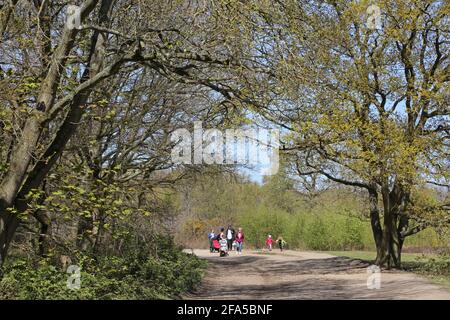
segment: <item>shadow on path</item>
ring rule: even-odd
[[[204,279],[196,291],[185,296],[185,299],[324,299],[412,299],[421,296],[426,298],[428,293],[436,292],[438,298],[450,299],[450,293],[427,282],[426,280],[405,272],[390,272],[382,273],[382,288],[375,290],[367,289],[367,280],[368,276],[366,269],[370,263],[345,257],[327,257],[321,258],[323,254],[308,260],[304,258],[311,256],[311,253],[305,254],[303,258],[301,254],[296,256],[250,254],[241,256],[220,257],[216,255],[206,255],[202,256],[210,263]]]

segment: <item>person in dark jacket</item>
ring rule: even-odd
[[[224,230],[226,230],[222,227],[221,229],[220,227],[220,233],[217,234],[215,238],[215,240],[219,241],[223,238],[225,238],[225,235]]]
[[[229,225],[225,233],[225,235],[228,245],[228,250],[231,251],[232,251],[233,247],[233,243],[235,239],[235,230],[231,227],[233,226]]]
[[[283,238],[282,236],[279,236],[277,240],[276,241],[276,242],[278,245],[281,252],[283,252],[283,250],[286,244],[286,242]]]

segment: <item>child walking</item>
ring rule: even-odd
[[[283,236],[279,236],[276,241],[278,245],[281,252],[283,252],[283,250],[286,244],[286,241],[281,237]]]
[[[226,237],[222,237],[219,241],[220,245],[220,257],[228,256],[228,244],[227,239],[224,238]]]
[[[271,235],[269,234],[266,240],[266,244],[270,252],[271,251],[272,251],[273,240]]]

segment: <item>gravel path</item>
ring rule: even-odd
[[[209,261],[209,267],[202,283],[196,292],[186,295],[184,299],[334,299],[441,299],[450,300],[450,292],[446,289],[432,283],[427,279],[412,273],[397,271],[381,271],[380,289],[367,289],[367,283],[368,275],[367,270],[368,264],[359,260],[333,256],[325,253],[289,251],[282,253],[274,251],[272,253],[248,252],[238,256],[233,251],[228,257],[220,258],[217,253],[212,254],[207,250],[194,250],[194,254]]]

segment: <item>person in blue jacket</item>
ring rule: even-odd
[[[214,231],[214,230],[213,228],[209,234],[208,232],[208,236],[210,247],[210,252],[214,252],[213,241],[215,239],[216,235]]]

